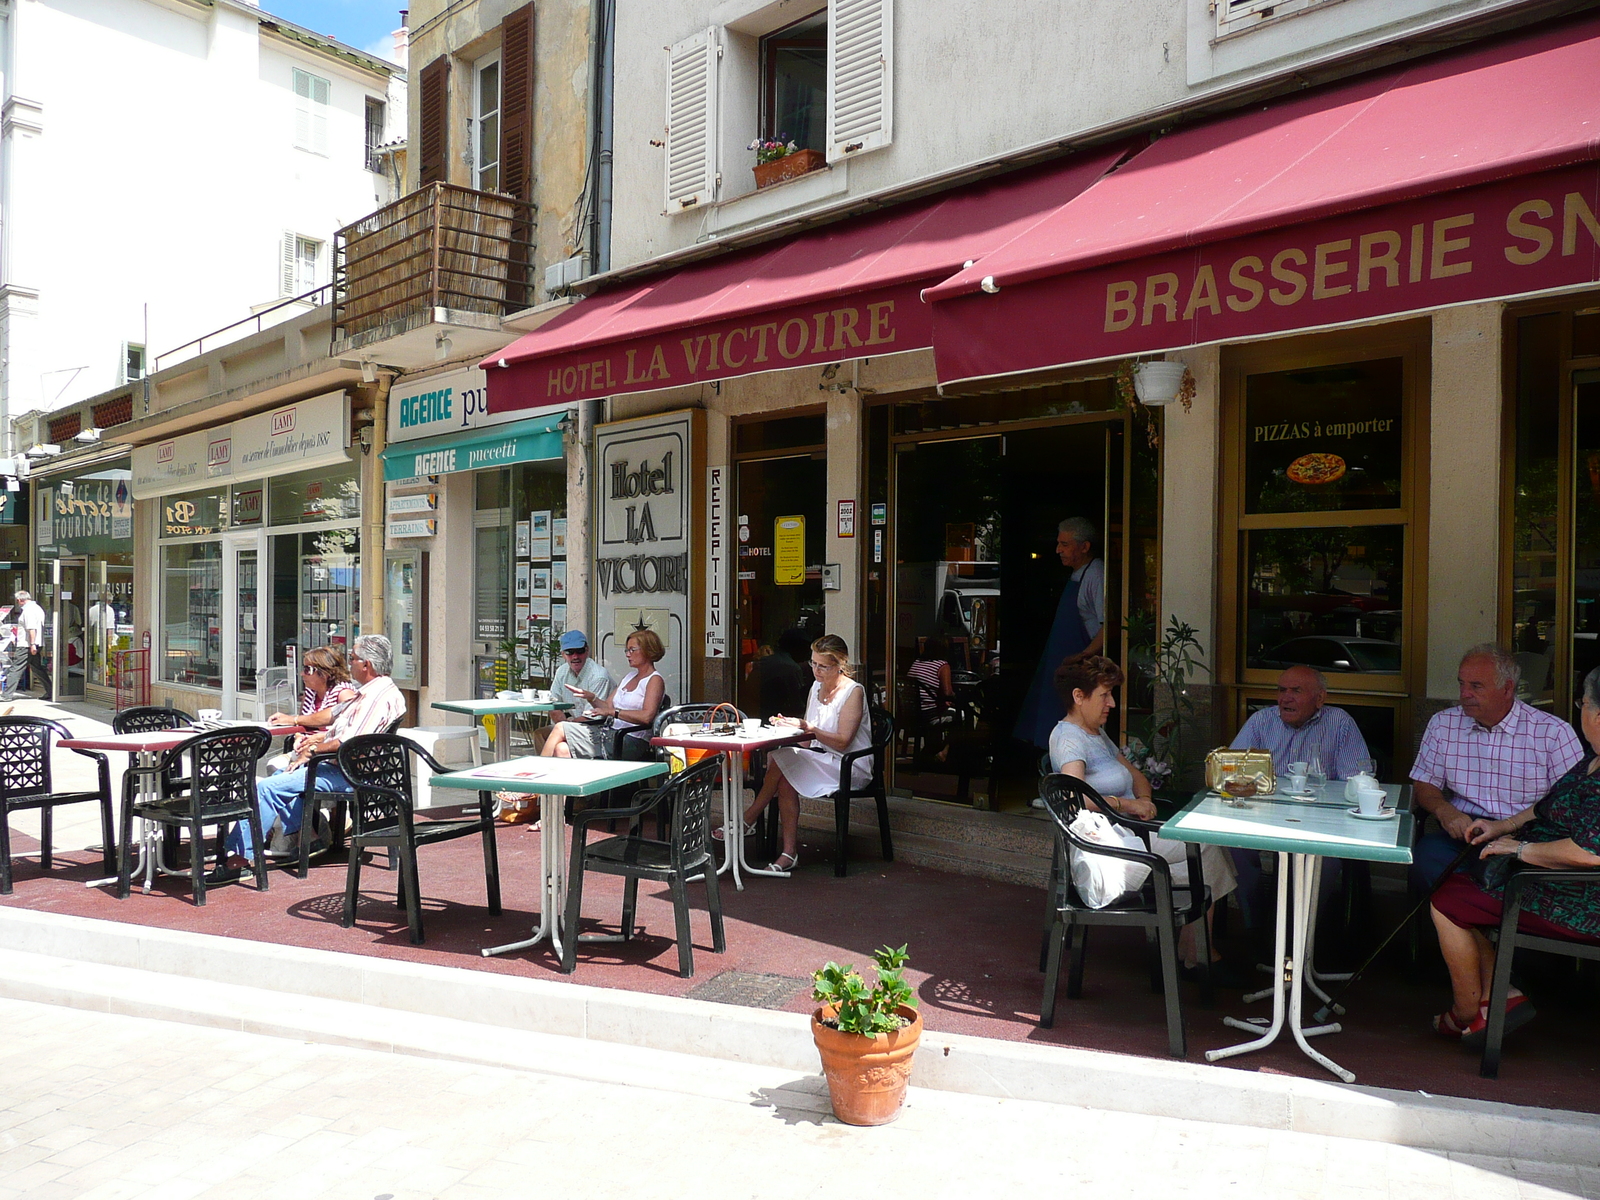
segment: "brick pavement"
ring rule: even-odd
[[[0,1018],[9,1034],[0,1047],[0,1198],[93,1200],[353,1197],[395,1200],[523,1195],[805,1197],[884,1190],[921,1198],[1075,1193],[1103,1200],[1159,1195],[1378,1198],[1423,1196],[1471,1200],[1600,1195],[1600,1169],[1435,1153],[1350,1140],[1127,1115],[918,1090],[898,1124],[878,1130],[851,1129],[831,1120],[813,1081],[778,1070],[696,1059],[673,1074],[673,1055],[576,1043],[572,1052],[594,1059],[594,1078],[575,1078],[348,1049],[2,1000]]]

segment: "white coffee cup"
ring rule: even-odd
[[[1307,780],[1304,772],[1295,772],[1291,770],[1285,777],[1284,781],[1285,787],[1290,793],[1303,793],[1306,787]]]
[[[743,727],[746,733],[750,734],[754,734],[758,732],[762,726],[762,722],[761,718],[745,718],[743,721]]]
[[[536,689],[530,688],[523,688],[521,694],[522,700],[529,703],[536,702],[537,697],[537,693]]]
[[[1357,794],[1357,802],[1358,808],[1362,815],[1375,816],[1381,812],[1386,798],[1386,792],[1381,788],[1360,789]]]

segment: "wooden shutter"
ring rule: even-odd
[[[830,0],[828,24],[828,62],[827,161],[832,162],[888,145],[892,140],[892,58],[893,0]]]
[[[420,91],[419,184],[424,186],[436,182],[448,182],[448,108],[449,58],[442,56],[425,66],[420,75]]]
[[[501,79],[501,103],[500,190],[519,199],[532,201],[533,183],[534,47],[535,21],[533,4],[529,4],[507,15],[502,24]]]
[[[282,234],[280,244],[280,297],[292,297],[295,293],[298,236],[293,231],[285,230]]]
[[[665,151],[666,209],[674,213],[716,198],[716,117],[718,48],[714,29],[709,28],[669,48]]]

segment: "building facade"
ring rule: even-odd
[[[656,613],[682,613],[687,694],[754,705],[757,668],[789,628],[845,635],[876,698],[895,713],[897,818],[929,862],[956,859],[963,832],[929,833],[956,805],[989,812],[993,851],[968,869],[1043,873],[1023,823],[1050,714],[1047,658],[1068,573],[1054,554],[1058,522],[1082,516],[1098,529],[1106,576],[1104,628],[1084,631],[1127,671],[1118,734],[1165,741],[1179,715],[1192,752],[1227,739],[1291,662],[1324,669],[1386,772],[1403,772],[1428,714],[1453,701],[1460,649],[1494,637],[1516,644],[1529,698],[1566,714],[1588,658],[1582,417],[1600,265],[1591,150],[1559,79],[1580,93],[1597,42],[1589,5],[1320,3],[1135,6],[1105,28],[1086,6],[1010,6],[1003,22],[948,8],[916,16],[886,0],[682,3],[618,15],[615,43],[630,84],[617,93],[611,270],[580,285],[588,298],[484,363],[493,414],[595,406],[589,595],[597,627]],[[685,546],[641,525],[644,457],[623,454],[642,421],[685,437]],[[964,715],[955,735],[926,730],[906,669],[937,635],[955,672]],[[1203,667],[1178,715],[1151,679],[1173,620],[1193,630]],[[1182,403],[1156,408],[1134,399],[1133,365],[1163,356],[1188,368]],[[795,144],[791,177],[761,184],[752,143]]]

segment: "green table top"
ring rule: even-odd
[[[474,791],[503,790],[533,794],[588,795],[667,773],[667,764],[660,762],[636,762],[527,756],[460,771],[436,775],[429,780],[433,786]]]
[[[575,706],[568,702],[530,702],[519,699],[495,699],[434,701],[431,708],[473,716],[532,713],[544,713],[572,710]]]
[[[1293,800],[1283,797],[1251,797],[1237,808],[1212,791],[1198,792],[1188,805],[1161,826],[1160,837],[1189,842],[1370,861],[1411,863],[1412,819],[1409,788],[1386,783],[1387,804],[1400,809],[1397,816],[1384,820],[1368,820],[1351,815],[1352,804],[1342,798],[1317,801]],[[1343,788],[1341,783],[1329,784],[1330,790]]]

